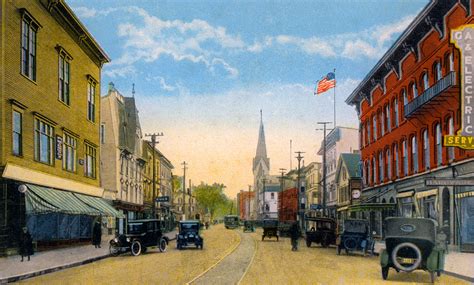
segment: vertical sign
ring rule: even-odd
[[[460,50],[461,64],[460,70],[461,84],[461,127],[457,134],[458,135],[448,135],[444,136],[444,142],[445,146],[454,146],[466,149],[474,149],[474,133],[473,122],[474,118],[473,114],[474,102],[474,85],[473,81],[474,53],[474,25],[464,25],[452,31],[451,36],[451,42]]]
[[[63,152],[63,141],[62,137],[58,135],[57,137],[56,135],[56,159],[61,160],[62,160]]]

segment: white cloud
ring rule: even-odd
[[[132,75],[136,73],[136,68],[131,65],[124,66],[120,67],[114,67],[110,65],[106,65],[103,70],[103,74],[108,76],[112,78],[121,77],[126,77],[130,75]]]
[[[120,10],[120,8],[110,8],[102,10],[98,10],[94,8],[84,7],[73,7],[74,12],[76,13],[79,18],[91,18],[101,16],[108,16],[110,13],[115,12]]]

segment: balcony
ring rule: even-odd
[[[417,112],[421,110],[424,105],[434,101],[434,99],[443,93],[444,91],[453,86],[456,86],[456,73],[453,71],[437,82],[420,95],[404,106],[404,116],[407,118],[414,116]]]

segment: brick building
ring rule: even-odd
[[[474,235],[468,229],[473,227],[474,197],[474,185],[456,186],[455,180],[474,177],[474,152],[443,145],[443,136],[453,134],[461,127],[461,104],[460,79],[465,71],[460,68],[460,52],[450,41],[453,29],[473,22],[471,1],[448,1],[432,1],[421,11],[393,45],[366,76],[345,102],[356,107],[360,122],[360,145],[364,186],[361,201],[365,203],[397,203],[396,213],[401,216],[419,216],[432,218],[438,221],[444,231],[448,234],[450,243],[460,245],[463,250],[474,250]],[[384,209],[380,211],[367,211],[365,215],[370,218],[374,230],[381,234],[383,220],[387,213]]]
[[[255,198],[255,192],[251,191],[251,192],[242,190],[237,194],[238,208],[238,214],[241,220],[252,220],[254,211],[253,207],[255,206],[254,200]]]
[[[16,247],[21,228],[26,225],[37,244],[90,238],[92,221],[100,216],[114,216],[119,214],[102,199],[103,190],[100,186],[99,118],[100,110],[99,86],[102,66],[110,60],[107,55],[64,1],[32,0],[3,1],[1,24],[1,72],[0,117],[1,121],[0,168],[0,254],[9,252]]]
[[[291,221],[296,221],[298,212],[298,199],[297,194],[298,196],[297,188],[295,187],[293,188],[289,188],[283,191],[278,193],[278,220],[282,222]]]

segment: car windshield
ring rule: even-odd
[[[237,221],[239,219],[236,217],[226,217],[225,220],[229,222]]]
[[[184,223],[182,224],[181,225],[181,230],[184,231],[197,231],[199,229],[199,225],[198,224]]]
[[[347,220],[344,223],[344,230],[348,232],[359,233],[366,233],[368,230],[367,224],[365,221]]]
[[[144,227],[143,223],[129,223],[128,226],[128,233],[131,234],[140,234],[144,232]]]

